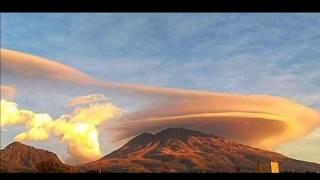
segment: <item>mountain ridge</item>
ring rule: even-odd
[[[182,128],[169,128],[155,134],[147,133],[142,133],[134,138],[117,150],[101,158],[100,160],[77,166],[84,171],[93,171],[101,164],[103,172],[204,172],[257,172],[257,167],[258,163],[265,164],[275,161],[280,163],[280,172],[305,172],[307,171],[320,172],[320,165],[316,163],[301,161],[290,158],[278,153],[255,148],[232,141],[225,138],[212,135],[205,134],[201,132]]]
[[[26,145],[19,142],[14,142],[10,144],[5,148],[0,151],[0,159],[1,163],[0,170],[2,172],[72,172],[76,169],[72,167],[61,162],[61,161],[56,154],[47,150],[39,149],[32,146]]]
[[[154,134],[146,132],[136,136],[120,148],[105,156],[98,160],[75,166],[67,165],[61,162],[57,155],[49,151],[35,148],[31,146],[16,142],[10,144],[0,152],[1,165],[0,172],[68,172],[100,172],[100,166],[102,172],[150,172],[154,173],[167,172],[257,172],[257,164],[267,164],[273,161],[278,162],[280,166],[280,172],[320,172],[320,164],[292,159],[281,154],[247,146],[227,139],[226,138],[207,134],[197,131],[181,128],[168,128]]]

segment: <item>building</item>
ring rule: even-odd
[[[271,162],[270,167],[271,165],[271,173],[280,173],[279,166],[278,162]]]
[[[258,163],[257,172],[260,173],[280,173],[279,163],[277,162],[273,162],[273,161],[269,163]]]

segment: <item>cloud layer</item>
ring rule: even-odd
[[[1,63],[5,73],[12,74],[19,77],[28,78],[39,81],[64,82],[69,84],[86,86],[93,89],[101,89],[107,91],[113,90],[120,94],[135,98],[145,96],[152,98],[156,97],[159,101],[139,111],[125,115],[111,126],[107,126],[106,130],[117,140],[134,136],[142,132],[149,131],[157,131],[164,128],[171,127],[185,127],[199,130],[233,139],[243,143],[258,147],[267,148],[272,148],[282,143],[302,137],[306,135],[319,126],[320,120],[318,112],[288,100],[278,97],[255,95],[241,95],[169,88],[165,88],[131,84],[127,84],[97,80],[82,72],[74,68],[45,59],[9,50],[1,49],[2,56]],[[86,103],[92,100],[91,96],[74,99],[70,104],[72,105]],[[90,111],[85,111],[85,119],[89,119],[93,126],[98,124],[91,117],[97,114]],[[85,127],[81,125],[69,131],[86,131]],[[23,137],[38,140],[27,134],[19,136],[22,139],[29,139]],[[80,111],[70,117],[67,124],[75,119]],[[39,140],[47,138],[45,133],[34,130],[34,132],[45,136]],[[98,122],[107,117],[101,115]],[[55,124],[56,121],[49,121]],[[65,119],[61,122],[65,123]]]
[[[11,50],[1,48],[1,72],[13,76],[18,76],[19,78],[31,80],[42,81],[62,82],[69,83],[76,85],[84,85],[91,86],[97,88],[103,88],[106,90],[110,90],[121,91],[118,93],[135,93],[136,95],[151,96],[155,94],[160,96],[175,97],[183,97],[192,95],[203,96],[212,94],[211,92],[197,91],[170,88],[166,88],[147,86],[135,84],[129,84],[106,81],[97,80],[82,72],[76,69],[63,64],[59,63],[43,58]]]
[[[37,80],[45,80],[49,79],[54,80],[80,84],[86,83],[92,81],[87,75],[79,71],[74,68],[43,58],[19,52],[1,48],[1,72],[9,76],[17,76],[20,78],[29,78]]]
[[[118,139],[129,137],[147,131],[157,131],[169,127],[182,127],[196,129],[205,132],[230,138],[239,142],[257,147],[268,149],[274,148],[280,144],[302,137],[319,127],[320,123],[320,117],[319,113],[296,103],[279,97],[265,96],[248,96],[221,94],[212,94],[204,98],[191,96],[187,99],[171,101],[157,105],[147,109],[124,116],[116,127],[115,133],[119,132]]]

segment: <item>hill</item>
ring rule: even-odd
[[[76,168],[72,167],[61,162],[57,155],[51,152],[44,150],[35,148],[31,146],[26,145],[19,142],[13,142],[7,146],[7,147],[0,151],[0,172],[76,172]]]

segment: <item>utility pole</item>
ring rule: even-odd
[[[102,173],[101,163],[100,159],[99,161],[98,172],[101,173]]]

